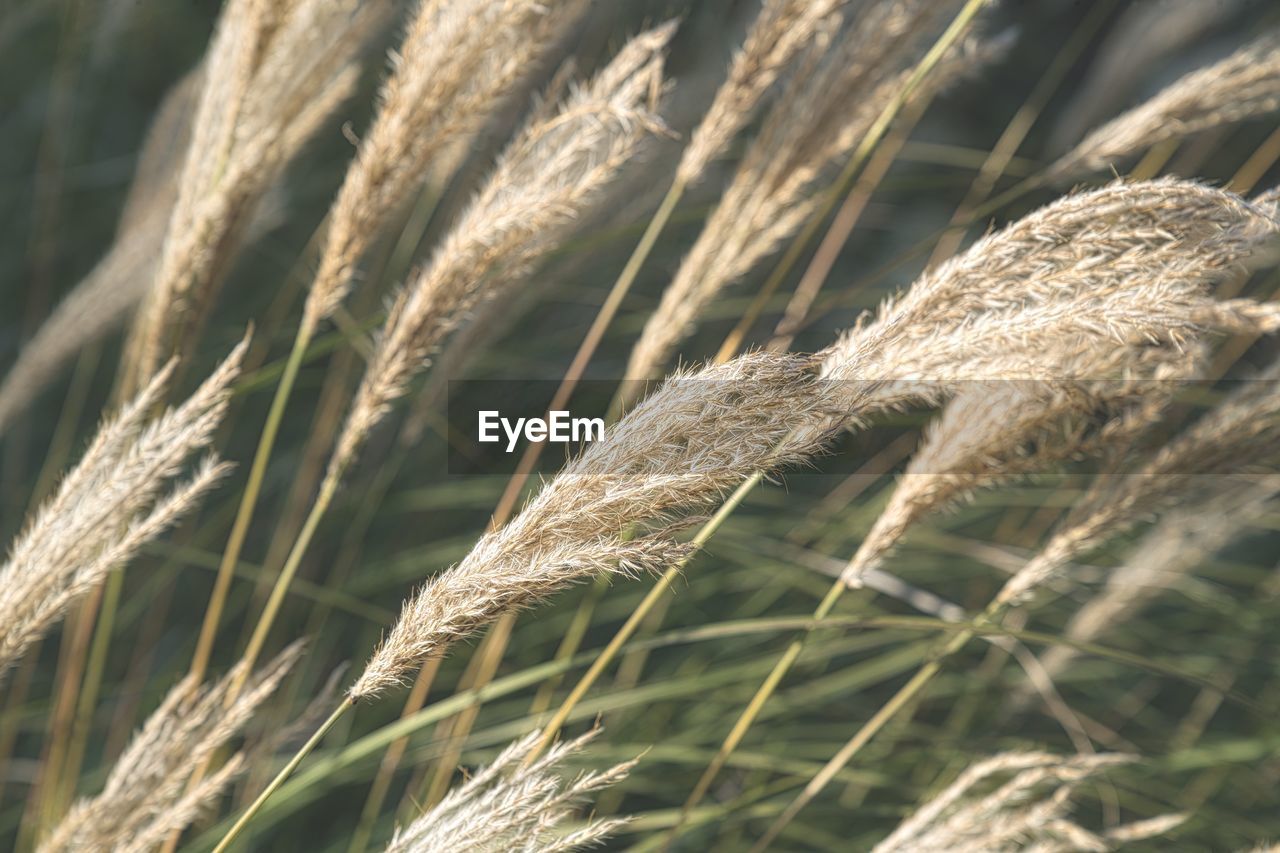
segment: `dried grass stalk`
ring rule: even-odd
[[[751,120],[764,96],[786,72],[790,63],[826,28],[829,17],[848,0],[765,0],[759,13],[740,50],[734,57],[727,76],[692,136],[677,168],[676,181],[690,186],[702,177],[708,165],[717,158]]]
[[[579,738],[557,744],[528,766],[524,762],[538,744],[537,731],[508,746],[492,763],[477,771],[466,783],[449,793],[437,806],[397,833],[386,849],[387,853],[451,853],[459,850],[498,853],[516,848],[541,853],[577,850],[596,845],[627,821],[622,819],[592,820],[576,830],[565,832],[560,826],[595,793],[624,779],[636,762],[623,763],[603,771],[582,773],[568,783],[556,773],[566,758],[578,752],[601,731],[597,728]]]
[[[340,304],[351,286],[356,266],[396,210],[421,183],[431,161],[480,129],[580,12],[583,0],[567,0],[549,4],[540,0],[421,0],[398,52],[392,56],[392,72],[383,85],[377,115],[363,140],[330,212],[330,221],[317,273],[309,292],[302,323],[313,329]]]
[[[830,16],[822,25],[752,142],[732,182],[647,323],[630,357],[626,373],[629,379],[649,379],[658,376],[678,344],[690,334],[703,311],[726,287],[742,278],[810,218],[821,199],[816,187],[828,165],[854,147],[900,90],[910,70],[929,46],[929,37],[955,4],[889,0],[873,4],[843,31],[839,14]],[[929,78],[935,87],[990,57],[990,47],[970,45],[954,48]]]
[[[1252,204],[1231,193],[1176,179],[1114,184],[1061,199],[974,244],[968,251],[925,273],[902,297],[884,302],[875,320],[852,329],[823,354],[823,376],[844,382],[847,411],[865,416],[918,401],[939,402],[954,393],[955,383],[973,379],[1060,379],[1061,370],[1043,354],[1065,346],[1164,344],[1178,346],[1211,330],[1252,333],[1274,329],[1280,308],[1244,300],[1217,302],[1208,294],[1211,283],[1241,272],[1246,262],[1274,244],[1280,227],[1270,206]]]
[[[508,525],[484,535],[464,560],[431,580],[407,601],[398,621],[349,692],[356,700],[378,694],[399,684],[426,659],[444,653],[450,645],[474,633],[505,611],[531,606],[567,586],[604,573],[636,574],[656,571],[688,556],[691,548],[676,537],[679,523],[715,504],[750,475],[802,462],[823,446],[830,414],[804,357],[758,353],[692,373],[678,373],[566,467]]]
[[[1138,840],[1163,834],[1185,821],[1185,815],[1171,815],[1115,828],[1100,836],[1080,826],[1069,819],[1070,798],[1081,783],[1108,768],[1133,762],[1133,756],[1110,754],[1065,757],[1035,752],[1009,752],[973,764],[936,797],[913,813],[892,834],[874,848],[873,853],[944,850],[960,853],[1012,853],[1016,851],[1109,851],[1121,840]],[[994,779],[1013,774],[1011,779],[984,795],[977,789]]]
[[[391,403],[404,394],[409,381],[445,339],[480,302],[495,299],[517,284],[542,259],[570,235],[580,218],[600,201],[605,190],[651,134],[664,130],[654,111],[662,83],[663,54],[675,27],[670,23],[633,38],[590,83],[572,92],[560,109],[535,118],[504,151],[491,177],[427,264],[399,294],[392,307],[330,463],[330,476],[337,476],[349,464],[371,429],[381,420]]]
[[[1149,602],[1203,564],[1205,560],[1234,540],[1273,506],[1274,497],[1280,493],[1280,477],[1263,477],[1255,481],[1251,479],[1228,485],[1221,494],[1170,513],[1148,533],[1122,566],[1108,574],[1105,587],[1073,616],[1064,630],[1064,636],[1075,643],[1091,643],[1118,626],[1135,620]],[[1066,670],[1081,653],[1068,645],[1056,645],[1039,656],[1046,675],[1054,677]]]
[[[1065,340],[1060,351],[1045,351],[1046,366],[1060,371],[1061,380],[1002,380],[966,382],[928,431],[893,495],[844,571],[843,579],[852,586],[860,585],[862,576],[879,565],[912,525],[927,515],[969,499],[975,492],[1046,470],[1063,462],[1125,446],[1159,417],[1177,386],[1176,379],[1189,377],[1201,360],[1202,347],[1088,347],[1075,349]]]
[[[1087,172],[1107,169],[1117,161],[1161,142],[1267,114],[1280,108],[1280,32],[1270,32],[1220,61],[1184,76],[1146,102],[1099,127],[1053,165],[1046,174],[1049,180],[1068,180]]]
[[[110,571],[128,561],[142,544],[156,537],[189,511],[229,467],[211,456],[197,466],[194,474],[162,496],[162,491],[194,454],[208,446],[225,410],[231,382],[236,378],[247,341],[242,342],[186,402],[151,419],[173,367],[162,369],[141,393],[100,429],[78,465],[66,476],[56,493],[37,511],[13,546],[8,560],[0,569],[0,675],[75,602],[102,583]]]
[[[187,786],[192,767],[202,765],[240,733],[259,707],[274,691],[301,654],[301,645],[295,643],[246,682],[248,672],[238,667],[213,686],[200,686],[190,676],[174,687],[118,759],[99,795],[76,803],[39,847],[40,853],[140,853],[154,850],[172,834],[183,830],[211,806],[246,763],[241,753],[193,787]],[[246,685],[232,700],[232,693],[242,681]]]
[[[1001,607],[1025,602],[1041,585],[1074,559],[1158,512],[1164,511],[1194,496],[1203,499],[1237,487],[1240,481],[1275,475],[1280,433],[1280,360],[1152,455],[1145,463],[1121,468],[1114,473],[1102,476],[1070,512],[1043,548],[1005,584],[996,601]]]
[[[227,264],[228,247],[237,242],[259,200],[303,146],[353,90],[359,74],[358,57],[369,35],[388,18],[390,4],[340,0],[300,0],[285,5],[267,0],[229,0],[205,61],[204,82],[192,127],[192,135],[154,284],[131,336],[127,361],[128,375],[136,386],[150,378],[168,351],[178,350],[183,331],[199,321]]]

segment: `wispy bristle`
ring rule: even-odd
[[[406,602],[399,620],[349,692],[358,699],[395,687],[426,658],[443,654],[450,645],[478,631],[504,611],[531,606],[567,586],[606,572],[633,574],[661,570],[691,553],[671,526],[716,503],[756,471],[770,471],[805,460],[822,447],[830,414],[815,386],[807,358],[760,353],[690,374],[677,374],[566,467],[507,526],[486,534],[460,563],[433,578]]]
[[[244,766],[243,755],[237,755],[194,787],[187,785],[193,768],[204,764],[241,732],[258,708],[275,690],[301,654],[301,644],[292,645],[238,689],[246,674],[242,664],[213,686],[199,686],[188,677],[174,687],[117,760],[100,794],[77,803],[39,847],[40,853],[97,853],[101,851],[152,851],[173,833],[183,830],[215,800]]]
[[[1068,180],[1089,171],[1104,170],[1120,160],[1162,142],[1280,110],[1280,32],[1270,32],[1222,60],[1184,76],[1144,103],[1099,127],[1053,165],[1046,175],[1051,180]]]
[[[37,512],[14,544],[9,558],[0,569],[0,675],[75,602],[102,583],[110,571],[128,561],[142,544],[157,536],[194,507],[202,496],[229,468],[210,456],[187,481],[177,484],[165,497],[160,494],[196,453],[208,446],[225,410],[231,382],[236,378],[248,340],[239,344],[210,378],[183,404],[148,421],[161,396],[171,369],[162,370],[115,418],[102,426],[78,465],[70,471],[55,494]]]
[[[508,746],[499,756],[412,824],[399,830],[386,849],[387,853],[439,853],[517,849],[535,851],[572,851],[594,846],[628,821],[624,819],[590,820],[579,828],[567,831],[561,826],[596,793],[624,779],[636,762],[626,762],[602,771],[585,772],[567,782],[556,773],[567,758],[581,751],[599,732],[597,728],[576,739],[554,745],[545,754],[527,766],[523,763],[536,747],[539,733],[535,732]]]
[[[423,269],[401,290],[379,335],[376,351],[357,394],[330,465],[331,472],[341,471],[354,456],[365,437],[449,333],[482,301],[495,299],[521,281],[534,266],[570,235],[581,217],[600,201],[607,187],[653,132],[661,130],[651,98],[661,87],[664,51],[675,27],[669,24],[634,37],[590,83],[574,91],[557,111],[534,119],[503,152],[491,177]]]

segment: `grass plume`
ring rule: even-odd
[[[506,526],[483,536],[463,561],[429,581],[406,602],[399,620],[349,691],[358,700],[396,687],[428,657],[439,655],[507,610],[531,606],[565,587],[610,571],[627,575],[658,571],[688,555],[690,547],[677,539],[672,524],[716,503],[751,475],[804,461],[822,444],[828,413],[821,395],[814,392],[809,359],[794,356],[755,354],[690,374],[677,374],[565,468]],[[639,524],[638,535],[627,535]]]
[[[950,785],[905,820],[891,835],[875,847],[873,853],[902,853],[919,850],[945,850],[966,853],[1002,853],[1030,849],[1049,851],[1104,851],[1114,849],[1118,842],[1139,840],[1164,834],[1186,820],[1186,815],[1171,815],[1133,825],[1116,827],[1099,836],[1069,819],[1070,799],[1082,783],[1105,770],[1132,762],[1133,756],[1113,754],[1085,755],[1066,757],[1034,752],[1007,752],[971,765]],[[982,784],[1012,775],[1007,781],[985,794],[981,791]]]
[[[679,343],[688,336],[705,308],[729,285],[742,278],[800,228],[821,202],[818,183],[831,163],[848,152],[860,141],[909,77],[910,71],[930,44],[930,36],[951,9],[951,3],[900,2],[886,0],[862,8],[846,26],[838,14],[823,21],[751,143],[731,183],[641,334],[625,370],[629,379],[655,379]],[[932,80],[940,82],[982,61],[983,49],[960,46],[933,71]]]
[[[40,846],[40,853],[78,853],[153,850],[173,833],[181,831],[202,814],[244,768],[246,756],[237,754],[193,788],[187,785],[192,767],[208,760],[244,729],[264,701],[272,694],[300,656],[302,647],[296,643],[251,677],[249,673],[234,670],[213,686],[200,686],[188,677],[174,687],[120,756],[99,795],[77,802]],[[233,701],[228,701],[235,684],[248,681]]]
[[[1119,161],[1162,142],[1268,114],[1280,109],[1280,31],[1272,31],[1258,38],[1220,61],[1185,75],[1142,104],[1095,129],[1074,148],[1053,164],[1046,175],[1049,180],[1066,181],[1088,172],[1104,170]]]
[[[204,64],[202,89],[192,122],[191,137],[154,282],[130,338],[128,381],[135,387],[147,380],[167,355],[189,345],[189,336],[211,303],[220,277],[226,266],[227,245],[237,239],[260,199],[310,138],[353,91],[359,74],[359,56],[368,38],[384,20],[388,9],[384,4],[306,0],[283,5],[263,0],[228,0]]]
[[[595,846],[627,822],[622,819],[590,820],[582,827],[566,832],[559,827],[592,795],[624,779],[636,762],[626,762],[601,771],[587,771],[567,781],[557,772],[566,759],[582,750],[601,730],[595,729],[580,737],[558,744],[530,764],[524,764],[538,742],[536,732],[510,744],[492,762],[476,772],[428,812],[396,833],[385,853],[446,853],[450,851],[505,851],[518,844],[521,850],[544,852],[578,850]]]
[[[101,428],[76,467],[68,473],[55,493],[36,513],[16,541],[0,574],[0,667],[9,667],[75,602],[100,585],[111,571],[128,561],[144,543],[157,536],[192,509],[228,469],[213,456],[198,465],[191,477],[161,494],[193,456],[208,446],[226,409],[230,383],[235,379],[248,341],[242,342],[187,401],[152,418],[173,366],[160,371],[135,398]]]

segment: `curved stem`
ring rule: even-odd
[[[234,573],[260,493],[266,469],[290,395],[306,351],[314,331],[314,326],[304,321],[300,325],[264,425],[233,526],[223,553],[194,654],[190,674],[197,682],[202,681],[208,667],[216,634]]]
[[[277,578],[241,660],[247,664],[244,670],[245,678],[250,673],[265,644],[267,637],[299,566],[319,523],[336,493],[341,477],[339,472],[331,469],[324,481],[303,527],[300,531],[286,562]]]
[[[302,746],[240,817],[215,848],[214,853],[222,853],[228,849],[270,797],[288,778],[301,762],[313,750],[344,715],[355,706],[355,701],[348,696],[342,702],[306,743]]]
[[[801,654],[810,634],[811,629],[799,635],[793,640],[750,700],[683,805],[676,822],[669,831],[661,849],[666,852],[672,846],[694,810],[701,802],[714,780],[743,739],[762,709]],[[815,623],[825,619],[848,587],[842,580],[836,579],[814,612],[812,618]]]

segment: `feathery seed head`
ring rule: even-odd
[[[130,404],[102,426],[77,466],[67,475],[54,495],[37,511],[12,547],[8,560],[0,568],[0,675],[76,601],[101,584],[111,571],[129,560],[141,545],[160,534],[193,508],[230,467],[211,457],[198,465],[194,474],[163,497],[161,492],[197,452],[208,446],[225,411],[231,382],[236,378],[247,343],[247,337],[186,402],[148,421],[172,371],[172,365],[161,370]]]
[[[825,377],[848,381],[850,412],[871,414],[916,400],[943,400],[953,382],[994,377],[1037,379],[1062,378],[1057,364],[1041,355],[1068,346],[1088,347],[1105,340],[1128,344],[1161,343],[1179,346],[1209,330],[1264,332],[1274,321],[1275,309],[1248,301],[1216,302],[1207,293],[1208,285],[1240,271],[1255,254],[1275,243],[1280,226],[1267,209],[1229,193],[1186,181],[1167,179],[1113,185],[1061,199],[974,244],[969,250],[921,276],[902,297],[884,302],[875,321],[855,328],[823,353]]]
[[[679,524],[693,513],[713,505],[756,471],[772,471],[807,460],[824,446],[834,419],[806,357],[757,353],[692,373],[678,373],[553,478],[520,514],[502,528],[484,535],[463,561],[427,582],[405,605],[400,618],[349,692],[355,699],[378,694],[398,684],[426,658],[443,653],[453,643],[474,633],[506,610],[530,606],[565,587],[604,572],[636,573],[659,570],[689,555],[691,547],[675,538]]]
[[[1118,160],[1162,142],[1280,110],[1280,32],[1270,32],[1220,61],[1181,78],[1144,103],[1099,127],[1053,165],[1046,175],[1049,180],[1066,181],[1085,173],[1105,169]]]
[[[489,179],[425,267],[399,293],[380,334],[375,354],[357,394],[331,463],[331,473],[343,471],[367,435],[442,341],[482,301],[493,299],[522,280],[536,264],[570,235],[580,219],[595,206],[621,169],[639,153],[648,136],[664,128],[654,112],[654,95],[661,87],[664,50],[674,32],[674,24],[667,24],[633,38],[591,82],[574,90],[556,112],[535,118],[504,151]]]
[[[1186,819],[1182,814],[1115,828],[1102,837],[1069,820],[1070,797],[1081,783],[1108,768],[1133,762],[1133,756],[1118,754],[1083,755],[1066,757],[1036,752],[1008,752],[971,765],[952,784],[906,819],[894,832],[875,847],[873,853],[902,853],[919,850],[945,850],[966,853],[1011,853],[1022,850],[1110,850],[1119,839],[1137,840],[1167,832]],[[1012,778],[985,795],[976,790],[986,782],[1012,773]]]
[[[626,762],[602,771],[585,772],[566,782],[557,772],[567,758],[578,752],[600,732],[597,728],[574,740],[558,743],[526,767],[523,760],[538,746],[538,731],[510,744],[493,762],[477,771],[468,781],[448,794],[437,806],[395,834],[385,853],[446,853],[459,850],[503,852],[518,844],[519,849],[546,853],[592,847],[625,823],[626,819],[592,820],[577,830],[566,832],[560,826],[595,793],[624,779],[636,762]]]
[[[150,852],[173,833],[182,831],[216,799],[244,766],[243,755],[237,755],[194,787],[187,785],[193,767],[203,764],[241,732],[259,706],[273,693],[302,653],[302,645],[296,642],[247,681],[242,691],[237,688],[247,674],[242,664],[212,686],[199,686],[188,677],[175,686],[118,759],[99,795],[79,801],[39,847],[40,853],[106,853],[110,851]]]
[[[382,87],[378,112],[358,151],[334,203],[319,267],[308,296],[303,322],[313,327],[331,314],[349,292],[356,265],[396,209],[420,183],[431,160],[480,129],[584,6],[582,0],[546,4],[545,0],[422,0],[397,53],[391,56],[392,71]]]

